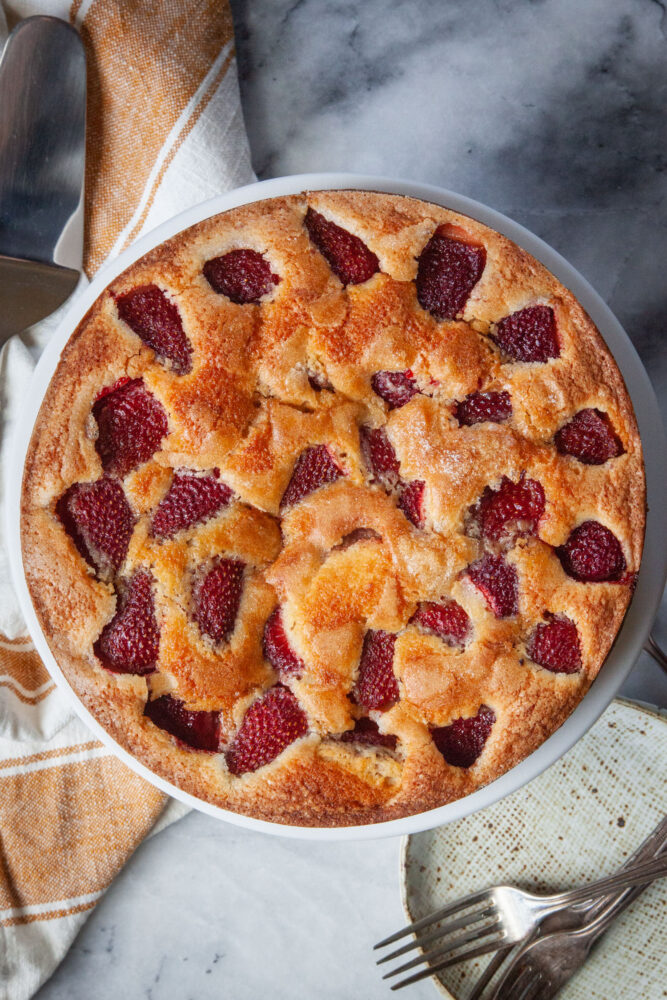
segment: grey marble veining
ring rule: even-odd
[[[667,363],[661,342],[665,295],[662,273],[667,247],[667,139],[664,5],[653,0],[482,0],[478,3],[368,0],[364,4],[303,0],[290,4],[268,0],[248,4],[235,2],[243,101],[256,171],[262,177],[312,170],[349,170],[398,176],[438,184],[478,199],[510,215],[548,241],[587,276],[620,317],[648,364],[660,359],[659,378],[664,379]]]
[[[666,7],[658,0],[454,0],[365,0],[364,4],[336,0],[233,0],[244,110],[256,169],[261,177],[317,170],[351,170],[410,178],[445,186],[493,205],[543,237],[583,272],[619,316],[648,368],[667,418],[667,284],[664,276],[667,257],[667,84]],[[353,845],[312,845],[249,834],[199,815],[191,815],[143,846],[92,916],[64,964],[39,994],[40,1000],[115,1000],[120,996],[150,1000],[217,1000],[388,997],[370,954],[370,944],[402,920],[398,888],[398,841],[392,840]],[[667,680],[644,655],[624,688],[628,695],[667,705]],[[667,605],[664,601],[655,632],[667,645]],[[407,995],[425,1000],[436,995],[428,982]]]

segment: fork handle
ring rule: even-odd
[[[621,870],[625,870],[638,863],[658,857],[667,851],[667,815],[658,824],[649,836],[644,840],[627,861]],[[625,893],[617,891],[596,901],[586,911],[586,923],[590,923],[599,915],[615,903],[620,903],[625,897]],[[637,897],[646,886],[638,887],[634,890],[626,890],[625,892],[634,892],[633,899]]]
[[[649,861],[645,861],[632,866],[614,875],[574,890],[552,897],[552,902],[549,909],[558,909],[576,902],[618,892],[639,885],[644,885],[658,878],[667,876],[667,856],[661,855]]]
[[[627,890],[621,895],[613,900],[591,921],[571,933],[571,936],[587,943],[589,949],[602,936],[617,917],[647,889],[650,883],[646,883]]]
[[[651,632],[648,637],[644,645],[644,649],[661,667],[667,673],[667,656],[658,644]]]
[[[608,897],[606,906],[603,899],[598,903],[594,912],[593,920],[587,922],[582,930],[587,929],[590,933],[590,942],[591,946],[606,930],[616,917],[621,913],[648,888],[648,884],[632,887],[623,893]],[[651,851],[655,852],[654,857],[667,857],[667,815],[631,857],[631,861],[645,858]]]

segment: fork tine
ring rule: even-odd
[[[527,988],[520,998],[520,1000],[536,1000],[542,991],[542,989],[545,984],[541,973],[538,972],[533,978],[529,980]]]
[[[405,936],[410,933],[415,933],[433,923],[484,900],[488,897],[490,898],[488,890],[483,890],[456,901],[410,924],[374,945],[374,950],[384,947]]]
[[[518,1000],[523,997],[533,981],[533,976],[532,971],[528,966],[524,966],[514,978],[511,983],[501,984],[501,988],[495,996],[495,1000]]]
[[[522,944],[517,945],[517,954],[509,961],[509,966],[501,976],[491,992],[490,1000],[516,1000],[517,994],[516,990],[520,987],[525,988],[531,970],[527,965],[523,964],[517,963],[517,959],[521,952]]]
[[[485,988],[493,979],[499,969],[504,963],[506,959],[515,946],[511,944],[497,951],[484,970],[482,974],[476,982],[473,991],[467,1000],[480,1000],[484,993]]]
[[[415,937],[415,940],[378,959],[377,965],[382,964],[418,947],[422,947],[432,941],[487,918],[496,914],[496,908],[494,904],[481,910],[474,911],[447,923],[442,927],[436,929],[420,937]]]
[[[493,941],[467,950],[456,956],[444,960],[426,968],[406,979],[392,985],[391,988],[394,991],[422,980],[431,976],[435,973],[454,964],[478,957],[496,950],[499,944],[502,945],[505,936]]]
[[[425,962],[429,962],[433,959],[450,955],[465,945],[488,938],[492,934],[503,929],[502,922],[499,917],[495,922],[483,928],[473,928],[455,938],[446,944],[419,955],[386,974],[382,978],[387,979]]]

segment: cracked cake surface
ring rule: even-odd
[[[45,396],[27,453],[22,494],[22,547],[30,594],[49,646],[76,695],[117,742],[157,774],[197,797],[236,812],[285,824],[334,826],[385,821],[443,805],[493,780],[536,749],[564,721],[595,679],[623,621],[640,563],[645,523],[645,487],[641,447],[632,407],[620,373],[600,335],[577,301],[539,262],[500,234],[467,217],[423,201],[375,192],[317,191],[248,204],[199,223],[149,252],[110,283],[71,335]]]

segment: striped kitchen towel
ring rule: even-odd
[[[49,13],[74,23],[84,39],[88,61],[85,271],[88,276],[142,234],[188,206],[253,180],[238,93],[231,14],[225,0],[59,0],[7,0],[4,16],[0,0],[0,45],[18,17]],[[32,995],[60,962],[92,907],[142,839],[187,811],[123,766],[72,714],[29,641],[10,583],[6,554],[0,548],[0,833],[2,849],[0,872],[0,1000],[24,1000]],[[0,355],[0,508],[12,425],[38,355],[58,322],[57,314],[7,344]]]

